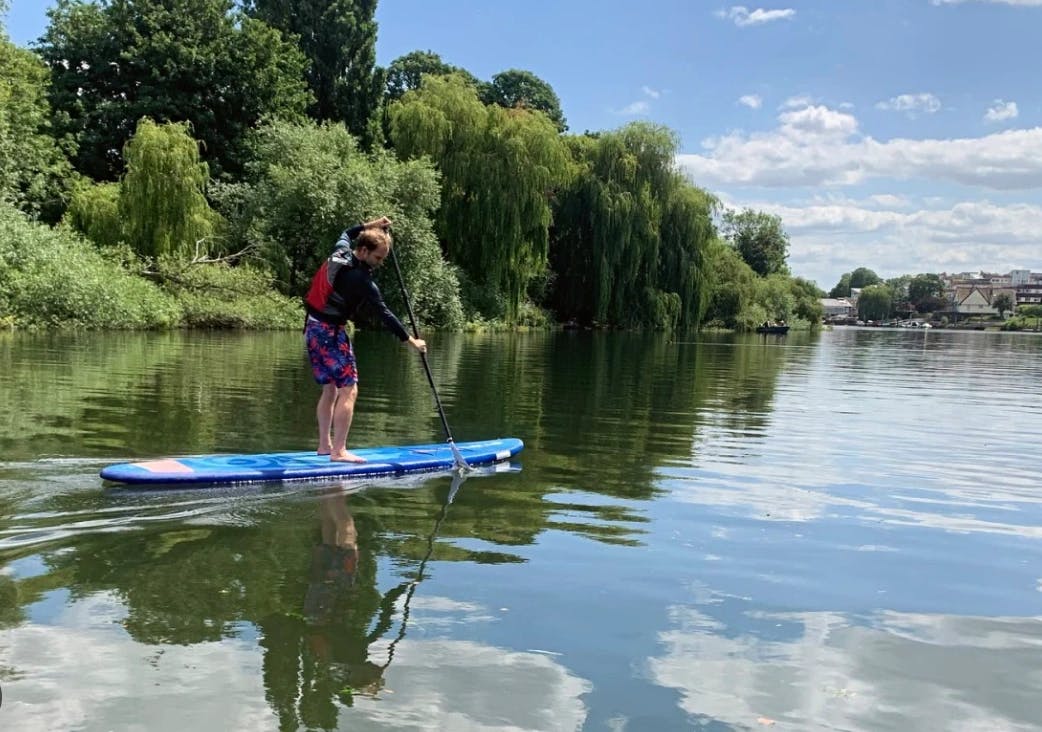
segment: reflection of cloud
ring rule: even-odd
[[[424,641],[405,640],[397,647],[393,662],[386,675],[387,683],[379,699],[357,699],[352,715],[390,728],[409,730],[577,730],[583,726],[588,711],[580,697],[592,690],[590,683],[573,675],[553,658],[539,653],[512,651],[467,641],[442,640]],[[374,649],[374,656],[380,658],[379,650]]]
[[[658,684],[681,691],[680,705],[686,712],[743,727],[755,727],[757,718],[765,717],[788,723],[795,728],[864,729],[1025,730],[1038,728],[1033,702],[1042,679],[1036,657],[1041,636],[1037,619],[957,617],[886,613],[875,627],[852,626],[843,616],[832,613],[777,614],[765,616],[787,627],[798,626],[803,632],[795,639],[773,640],[749,634],[725,634],[721,624],[692,608],[676,607],[671,612],[674,628],[659,635],[666,653],[649,661],[651,676]]]
[[[14,679],[5,682],[2,718],[5,729],[32,730],[105,729],[149,730],[220,729],[275,729],[278,723],[265,700],[261,679],[261,654],[250,644],[234,640],[188,646],[147,646],[131,641],[118,624],[127,613],[115,595],[101,594],[79,601],[62,612],[58,625],[25,624],[0,634],[0,646],[5,665],[13,669]]]
[[[63,608],[52,626],[33,622],[0,633],[0,657],[12,673],[4,683],[3,728],[20,730],[97,729],[158,730],[209,729],[276,730],[279,723],[265,699],[262,670],[263,652],[252,642],[235,639],[186,646],[141,644],[129,638],[120,626],[127,609],[114,594],[96,594]],[[581,728],[588,713],[581,697],[592,689],[590,683],[572,674],[554,658],[542,653],[518,652],[468,641],[405,639],[397,646],[384,691],[376,699],[357,695],[354,709],[342,712],[341,723],[360,717],[398,729],[523,730],[568,730]],[[412,607],[430,611],[479,612],[482,607],[441,598],[416,598]],[[387,654],[387,644],[372,647],[371,658],[379,663]]]

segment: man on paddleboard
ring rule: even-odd
[[[372,275],[389,254],[392,243],[390,232],[391,221],[385,216],[349,229],[342,233],[332,253],[315,274],[305,300],[307,315],[304,334],[314,379],[323,387],[316,410],[319,434],[317,452],[321,455],[329,454],[332,462],[365,462],[361,458],[345,449],[358,391],[358,379],[355,356],[345,327],[347,322],[355,319],[363,305],[368,304],[373,307],[389,330],[421,354],[426,352],[425,341],[409,335],[402,323],[386,305]]]

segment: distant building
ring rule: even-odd
[[[1012,305],[1016,306],[1016,291],[1011,287],[998,287],[971,285],[955,286],[952,302],[954,311],[961,315],[1000,315],[998,310],[993,304],[1002,293],[1008,296]]]
[[[965,315],[972,314],[997,315],[998,311],[991,305],[1000,294],[1008,294],[1014,306],[1025,304],[1042,304],[1042,273],[1034,273],[1026,269],[1014,269],[1006,274],[996,274],[980,272],[966,272],[950,275],[946,273],[939,276],[945,287],[945,297],[952,306],[952,312]]]
[[[856,306],[849,299],[843,298],[820,298],[824,311],[825,318],[844,317],[853,317],[856,313]]]

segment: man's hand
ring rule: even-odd
[[[424,340],[413,337],[409,337],[408,342],[410,346],[414,348],[417,352],[422,353],[427,353],[427,348],[426,344]]]
[[[365,223],[364,228],[379,228],[385,230],[391,229],[392,223],[388,217],[384,216]]]

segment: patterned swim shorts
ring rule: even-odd
[[[305,334],[307,349],[315,381],[323,385],[331,383],[340,388],[358,383],[356,363],[350,340],[344,327],[325,323],[309,316],[306,321]]]

